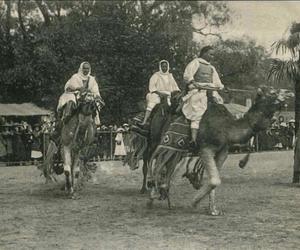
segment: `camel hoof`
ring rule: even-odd
[[[154,200],[153,199],[149,199],[151,200],[147,201],[146,206],[148,209],[152,209],[153,208],[153,204]]]
[[[80,172],[78,171],[76,171],[75,174],[75,178],[77,178],[78,180]]]
[[[209,213],[209,215],[214,216],[220,216],[224,215],[224,212],[220,210],[214,209],[215,210],[210,210]]]
[[[190,205],[191,209],[197,209],[198,203],[195,201],[193,201]]]
[[[154,200],[155,199],[159,199],[160,198],[160,194],[157,192],[153,190],[152,190],[150,194],[150,199]]]
[[[145,194],[147,191],[148,190],[144,187],[142,187],[140,191],[140,194]]]
[[[80,199],[80,195],[79,195],[75,192],[72,194],[71,194],[70,198],[74,200],[79,200]]]

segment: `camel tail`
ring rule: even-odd
[[[249,160],[250,154],[250,152],[248,152],[239,162],[239,167],[243,169],[247,164]]]

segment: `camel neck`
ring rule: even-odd
[[[246,142],[259,131],[259,129],[257,125],[260,121],[262,117],[262,112],[256,111],[255,112],[255,108],[252,107],[243,117],[237,120],[232,124],[229,135],[229,138],[232,143],[244,143]]]

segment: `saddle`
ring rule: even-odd
[[[142,136],[146,137],[149,135],[150,131],[150,126],[152,122],[153,117],[158,113],[156,112],[161,112],[162,116],[166,117],[170,115],[178,115],[182,114],[181,109],[183,105],[182,97],[185,93],[177,91],[171,94],[171,106],[168,105],[167,99],[167,95],[162,94],[158,93],[159,94],[161,99],[161,103],[155,106],[155,107],[152,111],[150,117],[147,122],[144,126],[139,125],[144,119],[144,115],[145,115],[144,111],[140,113],[135,117],[132,119],[132,123],[131,130],[136,133]]]

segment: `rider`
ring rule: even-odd
[[[213,90],[212,95],[214,99],[217,103],[223,103],[223,100],[216,90],[220,90],[224,88],[224,87],[214,66],[210,65],[210,61],[213,57],[214,50],[212,46],[206,46],[201,49],[198,59],[197,57],[189,63],[186,68],[184,74],[184,80],[187,85],[188,93],[182,98],[184,102],[182,109],[182,111],[187,119],[191,120],[191,146],[194,147],[196,146],[197,136],[198,131],[200,122],[203,115],[207,108],[207,90]]]
[[[94,77],[90,75],[91,71],[90,63],[86,62],[82,62],[79,68],[78,73],[72,75],[65,85],[65,92],[60,96],[57,108],[57,118],[56,127],[54,132],[51,137],[51,141],[58,146],[58,142],[62,126],[64,123],[68,122],[69,118],[72,116],[77,104],[76,99],[76,95],[79,91],[84,90],[89,90],[94,96],[97,107],[97,113],[95,117],[95,124],[100,126],[99,112],[104,105],[105,105],[99,91],[98,85]]]
[[[155,72],[150,79],[149,84],[149,92],[146,97],[147,102],[147,106],[144,119],[141,125],[145,125],[150,116],[151,112],[156,105],[160,103],[161,99],[160,98],[160,94],[164,94],[168,95],[168,103],[170,106],[170,96],[172,92],[176,91],[180,91],[176,82],[173,76],[169,71],[169,63],[167,60],[163,60],[159,62],[159,71]]]

